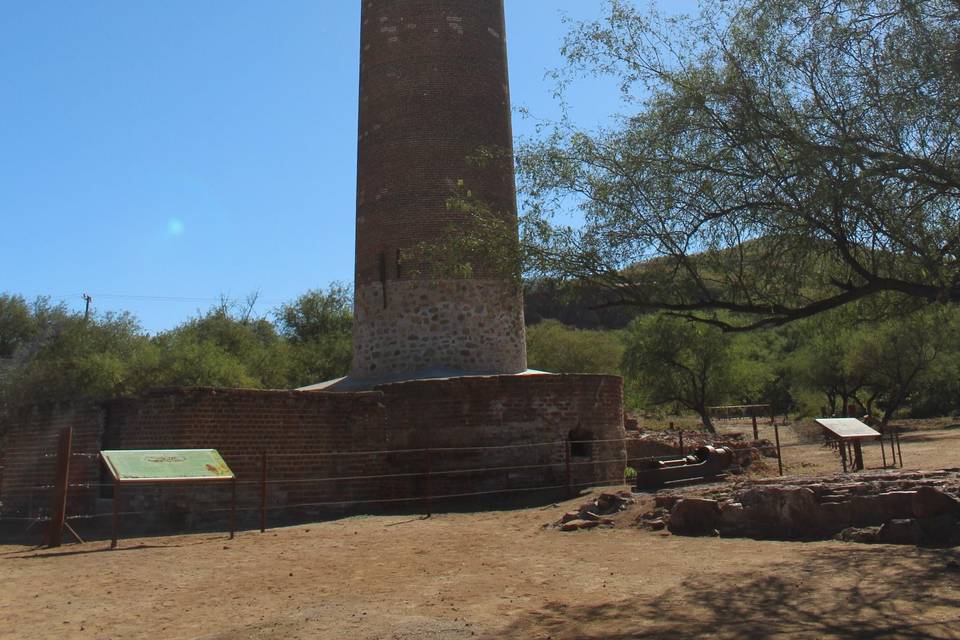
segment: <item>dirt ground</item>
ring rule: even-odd
[[[108,551],[104,541],[47,550],[0,545],[0,638],[263,639],[328,638],[418,640],[477,638],[567,639],[688,638],[960,638],[960,574],[949,563],[960,562],[960,549],[930,549],[826,542],[810,543],[679,537],[632,528],[631,521],[647,506],[642,503],[619,516],[616,528],[563,533],[546,526],[584,498],[560,504],[511,511],[439,515],[425,520],[408,516],[361,517],[268,531],[240,533],[232,542],[217,534],[122,540],[120,550]],[[929,429],[906,434],[902,452],[906,467],[960,467],[960,429]],[[789,473],[837,472],[838,459],[817,444],[789,446],[783,452]],[[879,449],[864,452],[868,467],[879,466]]]
[[[960,423],[945,419],[900,421],[896,424],[902,431],[900,452],[904,469],[939,469],[960,467]],[[806,429],[806,438],[802,437],[803,432],[791,426],[784,426],[779,429],[785,475],[809,475],[832,474],[843,472],[840,459],[835,451],[822,445],[816,430]],[[866,442],[862,445],[866,470],[883,469],[884,459],[892,465],[889,440],[885,440],[884,452],[878,442]],[[731,431],[750,434],[751,430],[748,423],[719,423],[718,429],[721,433]],[[777,459],[766,458],[759,475],[778,475]],[[775,440],[774,428],[768,425],[760,425],[759,430],[760,437],[771,441]]]

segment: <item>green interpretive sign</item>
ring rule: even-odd
[[[116,482],[179,482],[213,480],[231,480],[235,478],[233,473],[217,451],[212,449],[199,450],[124,450],[102,451],[101,455]]]

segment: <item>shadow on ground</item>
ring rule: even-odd
[[[499,638],[526,638],[627,640],[637,638],[711,638],[732,639],[837,638],[878,639],[960,638],[960,572],[947,563],[960,561],[960,549],[935,551],[895,547],[867,547],[852,545],[812,553],[800,546],[797,555],[802,561],[792,560],[759,576],[756,572],[722,573],[705,566],[702,574],[654,597],[641,597],[589,606],[571,606],[555,601],[538,610],[519,617],[495,635]]]

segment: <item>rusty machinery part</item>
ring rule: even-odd
[[[734,462],[734,453],[732,449],[727,447],[721,447],[704,446],[687,456],[677,456],[648,461],[637,470],[636,489],[645,489],[661,487],[669,482],[673,482],[703,478],[707,479],[717,477],[732,466]]]

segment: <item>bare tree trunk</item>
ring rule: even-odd
[[[706,408],[698,408],[696,411],[700,416],[704,427],[706,431],[710,433],[715,435],[717,433],[715,428],[712,422],[709,412]]]

